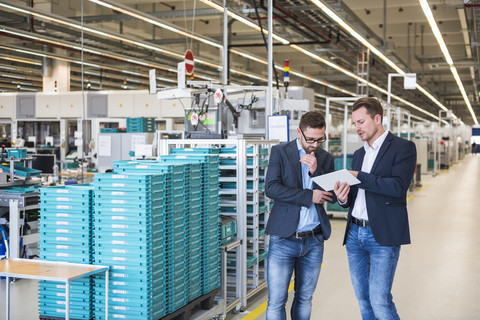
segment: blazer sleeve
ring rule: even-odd
[[[408,143],[403,143],[398,146],[391,164],[391,174],[386,176],[372,174],[360,171],[359,172],[357,177],[362,182],[360,187],[372,193],[380,194],[385,196],[398,197],[402,197],[407,191],[410,185],[415,170],[416,160],[416,151],[415,144],[409,141]]]
[[[286,170],[290,170],[290,172],[295,172],[295,168],[289,165],[286,153],[281,148],[281,146],[274,146],[271,150],[268,169],[266,176],[266,183],[265,190],[267,196],[277,202],[285,202],[301,206],[309,207],[312,203],[313,191],[307,189],[299,188],[298,183],[292,179],[285,179],[284,177]]]

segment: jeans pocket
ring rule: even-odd
[[[324,239],[323,234],[319,234],[321,235],[315,235],[313,236],[318,243],[323,244],[325,240]]]

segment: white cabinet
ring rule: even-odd
[[[148,91],[144,90],[138,91],[134,93],[134,117],[148,117],[159,118],[161,111],[160,105],[160,101],[155,94],[151,95]]]
[[[0,94],[0,118],[6,118],[10,119],[15,118],[16,102],[16,93],[3,93],[5,94]]]
[[[182,99],[160,100],[161,108],[160,118],[183,118],[185,115],[185,109],[189,110],[191,107],[191,98],[180,98]]]
[[[63,93],[60,95],[59,106],[59,117],[64,118],[83,118],[83,105],[82,92],[69,92],[67,93]],[[85,105],[87,100],[86,93],[85,95]]]
[[[134,113],[134,92],[118,92],[112,91],[108,93],[108,118],[115,117],[133,117]]]
[[[35,103],[35,114],[36,118],[59,118],[59,107],[60,95],[57,93],[37,93]]]

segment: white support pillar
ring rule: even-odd
[[[20,248],[20,213],[18,205],[18,200],[9,200],[9,219],[10,225],[9,223],[10,230],[9,238],[10,251],[9,249],[10,254],[9,258],[19,258]]]
[[[45,73],[43,77],[43,92],[66,92],[70,91],[70,77],[71,79],[70,70],[70,63],[62,60],[53,59],[51,63],[51,72]],[[55,51],[62,54],[64,50],[58,50]]]

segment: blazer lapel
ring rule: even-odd
[[[289,141],[288,150],[288,154],[289,154],[293,155],[289,158],[294,162],[292,164],[295,169],[296,174],[298,179],[299,186],[303,186],[303,182],[301,165],[300,160],[299,151],[297,147],[296,139],[290,142]]]
[[[393,134],[389,132],[381,147],[377,156],[370,172],[373,173],[375,170],[379,162],[385,153],[389,146],[390,146]]]
[[[359,152],[359,156],[358,160],[354,158],[352,164],[352,170],[359,171],[361,171],[362,166],[365,154],[365,151],[363,146]]]

